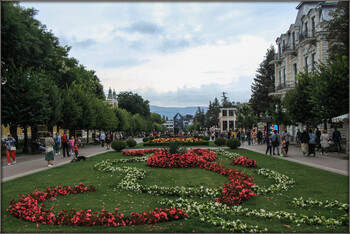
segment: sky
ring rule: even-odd
[[[94,70],[99,78],[106,92],[110,88],[118,93],[124,91],[131,91],[150,101],[150,105],[166,107],[206,106],[216,97],[220,100],[223,92],[228,96],[229,101],[246,102],[250,100],[252,83],[259,65],[263,61],[268,48],[272,45],[276,47],[275,39],[287,31],[296,18],[297,12],[295,8],[299,2],[135,2],[21,2],[21,6],[38,10],[37,19],[47,26],[59,40],[62,46],[72,46],[69,56],[75,58],[89,70]]]

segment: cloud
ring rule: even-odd
[[[85,49],[90,47],[95,44],[96,44],[96,40],[92,39],[86,39],[88,40],[77,41],[73,43],[73,47],[79,48],[81,49]]]
[[[161,44],[160,49],[161,51],[166,52],[171,52],[180,49],[185,48],[190,46],[190,42],[188,40],[184,39],[165,39]]]
[[[126,31],[133,33],[135,32],[145,34],[157,34],[163,31],[163,30],[161,27],[154,23],[145,21],[144,20],[140,20],[140,21],[133,23],[128,27],[123,29]]]
[[[132,91],[139,94],[143,97],[143,98],[149,100],[151,105],[171,107],[201,106],[209,106],[209,101],[213,101],[216,97],[219,101],[221,100],[222,92],[225,92],[230,101],[241,102],[245,102],[249,101],[250,95],[250,87],[246,85],[238,85],[237,81],[233,81],[228,83],[224,84],[213,83],[202,85],[198,88],[190,87],[191,88],[185,87],[179,88],[175,91],[163,92],[157,92],[151,88],[145,91],[145,90],[136,89]],[[239,77],[240,83],[251,83],[252,77]]]
[[[107,68],[119,68],[132,67],[137,66],[143,63],[147,62],[147,60],[141,60],[129,58],[125,58],[127,59],[118,59],[110,60],[103,62],[103,66]]]

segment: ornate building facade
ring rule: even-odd
[[[288,31],[280,35],[276,40],[278,50],[274,60],[269,63],[275,64],[275,90],[268,95],[280,95],[284,96],[288,90],[293,89],[297,83],[297,79],[296,75],[300,72],[306,71],[311,72],[317,63],[327,63],[328,55],[328,44],[326,37],[329,32],[324,29],[324,25],[331,19],[330,12],[336,10],[337,1],[324,1],[320,2],[310,1],[306,1],[298,4],[296,8],[298,12],[295,22],[291,24]]]

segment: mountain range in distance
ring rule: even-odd
[[[150,112],[156,113],[162,116],[162,117],[165,116],[169,118],[167,119],[171,119],[178,113],[179,113],[183,116],[187,115],[188,114],[192,115],[194,117],[195,114],[198,109],[198,106],[194,107],[162,107],[150,105]],[[201,107],[199,108],[204,109],[204,112],[205,114],[208,108],[209,107]]]

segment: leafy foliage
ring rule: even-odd
[[[221,146],[226,144],[226,139],[221,137],[220,137],[216,139],[215,138],[214,144],[218,146]]]
[[[248,103],[250,103],[254,113],[258,116],[264,115],[267,110],[271,110],[270,106],[272,99],[268,94],[274,87],[274,64],[269,63],[274,59],[275,51],[274,47],[272,45],[267,51],[264,61],[260,65],[257,71],[256,77],[254,78],[254,82],[251,86],[252,93],[251,98]]]
[[[257,123],[257,118],[253,111],[252,107],[249,104],[245,103],[240,106],[237,111],[237,124],[239,127],[250,128],[252,125]]]
[[[137,142],[133,139],[129,138],[131,139],[127,139],[126,142],[127,146],[129,147],[133,147],[137,145]]]
[[[118,106],[121,108],[126,110],[133,115],[138,113],[143,116],[146,117],[150,116],[150,111],[149,102],[148,100],[144,100],[142,97],[137,94],[133,94],[132,92],[120,92],[118,96]]]
[[[186,150],[186,148],[182,147],[182,144],[178,142],[169,142],[169,144],[168,142],[164,148],[164,150],[170,153],[171,154],[180,153],[184,153]]]
[[[226,145],[232,149],[236,149],[241,146],[241,142],[237,139],[236,138],[232,138],[228,140],[227,139]]]
[[[124,141],[120,140],[116,140],[118,141],[113,141],[111,144],[111,146],[114,150],[119,152],[120,151],[126,148],[127,146],[127,145]]]

